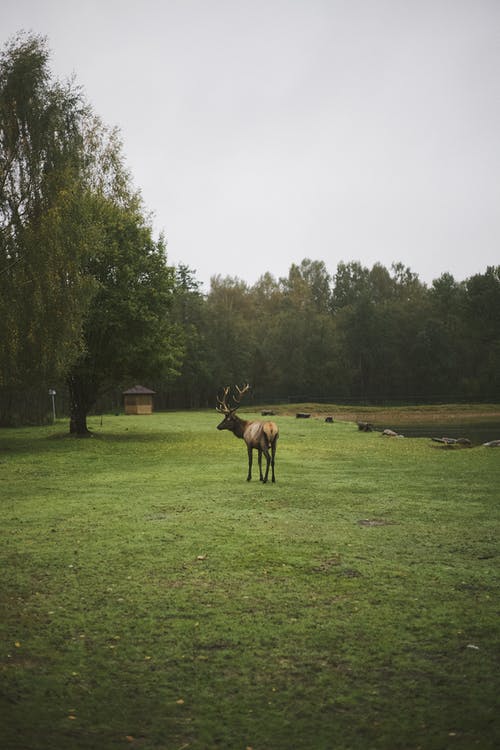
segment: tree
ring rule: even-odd
[[[331,278],[323,261],[313,261],[307,258],[302,260],[300,265],[292,264],[287,278],[281,279],[281,283],[285,293],[294,299],[295,305],[300,305],[305,310],[320,312],[326,312],[330,311],[331,295],[330,286]]]
[[[83,328],[85,351],[71,368],[67,379],[71,406],[70,431],[79,435],[88,435],[86,417],[100,396],[112,387],[135,378],[171,377],[177,375],[183,352],[181,338],[169,315],[174,285],[174,270],[166,264],[165,246],[163,240],[153,241],[151,228],[143,216],[141,204],[137,196],[131,196],[128,205],[120,205],[115,201],[102,195],[95,195],[95,212],[99,217],[104,235],[103,240],[85,262],[85,272],[97,282],[98,288],[91,309],[85,319]]]
[[[369,270],[361,265],[358,261],[347,263],[339,262],[334,278],[333,299],[333,308],[336,312],[343,307],[354,303],[369,288]]]
[[[80,178],[85,159],[83,131],[90,114],[79,90],[71,83],[63,85],[52,81],[48,65],[49,55],[45,38],[30,34],[21,34],[6,45],[0,57],[0,388],[18,388],[37,381],[61,376],[81,350],[81,320],[95,290],[94,284],[82,271],[80,261],[94,241],[86,189]]]
[[[211,278],[211,288],[207,298],[206,312],[208,321],[211,356],[211,369],[215,390],[226,385],[251,380],[253,355],[257,346],[259,332],[256,328],[252,295],[246,283],[237,278],[217,276]]]
[[[264,328],[267,359],[271,364],[273,396],[294,396],[306,393],[320,395],[331,392],[332,380],[332,354],[334,350],[334,324],[330,312],[330,277],[323,262],[306,258],[298,265],[292,263],[287,277],[280,279],[280,296],[273,315]]]
[[[167,405],[188,408],[193,408],[213,402],[216,385],[212,381],[212,375],[209,328],[207,318],[205,299],[200,289],[200,284],[195,277],[194,271],[184,264],[179,264],[175,270],[175,284],[171,311],[172,319],[180,332],[184,354],[179,376],[169,389]]]
[[[411,271],[401,264],[392,264],[392,276],[383,265],[377,263],[370,270],[357,263],[340,263],[337,268],[333,298],[343,359],[346,363],[353,395],[369,399],[393,397],[405,398],[415,394],[414,364],[412,360],[415,338],[421,323],[421,311],[425,309],[425,288]]]
[[[476,274],[465,281],[465,302],[463,310],[464,330],[470,342],[469,353],[469,365],[468,380],[469,386],[473,391],[474,395],[497,399],[500,393],[500,266],[489,266],[484,274]]]
[[[74,84],[53,83],[49,72],[47,44],[43,37],[21,34],[8,45],[0,60],[0,224],[1,234],[0,257],[0,385],[11,387],[45,377],[67,377],[71,401],[71,430],[79,434],[87,434],[86,415],[101,393],[130,377],[175,373],[182,349],[168,314],[173,288],[173,270],[167,266],[164,240],[154,241],[139,194],[132,189],[130,177],[124,166],[118,131],[107,129],[93,113]]]

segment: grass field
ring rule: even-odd
[[[216,430],[216,412],[200,412],[89,419],[96,436],[83,441],[67,437],[63,421],[46,428],[0,430],[1,684],[2,746],[8,750],[63,750],[133,748],[164,750],[371,750],[492,749],[500,746],[499,690],[499,526],[500,448],[448,449],[424,439],[392,439],[358,432],[354,423],[278,416],[277,484],[246,483],[246,452],[243,442]]]

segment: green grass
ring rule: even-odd
[[[63,750],[130,748],[165,750],[285,750],[391,750],[492,749],[500,746],[498,565],[500,449],[445,449],[427,440],[393,439],[358,432],[352,423],[277,417],[281,433],[276,462],[277,484],[246,483],[246,452],[243,442],[217,432],[215,412],[157,414],[150,417],[107,417],[88,421],[96,436],[85,441],[66,437],[64,422],[49,428],[0,430],[1,698],[3,747],[14,750]]]

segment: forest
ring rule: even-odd
[[[23,32],[8,43],[0,56],[0,425],[37,424],[52,418],[48,389],[56,389],[58,416],[69,416],[71,433],[87,435],[86,415],[121,409],[121,391],[138,382],[156,391],[156,409],[212,407],[222,385],[250,382],[255,403],[319,401],[364,403],[498,401],[500,397],[500,265],[459,281],[447,272],[427,285],[405,264],[364,266],[359,260],[340,261],[331,269],[309,247],[302,263],[291,265],[284,277],[276,278],[264,269],[256,284],[214,273],[208,292],[204,292],[193,268],[169,265],[165,237],[154,238],[150,217],[125,167],[119,132],[104,126],[74,81],[56,82],[50,73],[50,53],[45,38]]]
[[[181,269],[172,313],[184,332],[185,358],[181,366],[181,377],[169,387],[173,406],[210,405],[219,386],[227,382],[251,382],[257,401],[315,401],[375,403],[498,400],[500,392],[500,267],[493,267],[460,283],[446,273],[427,286],[408,268],[395,263],[390,270],[377,263],[370,269],[357,262],[339,263],[331,275],[323,262],[304,259],[300,265],[292,264],[287,277],[276,279],[265,273],[253,287],[237,279],[213,277],[208,295],[198,293],[194,279]]]

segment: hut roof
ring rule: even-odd
[[[135,385],[134,387],[127,390],[123,392],[123,395],[154,395],[156,392],[141,385]]]

